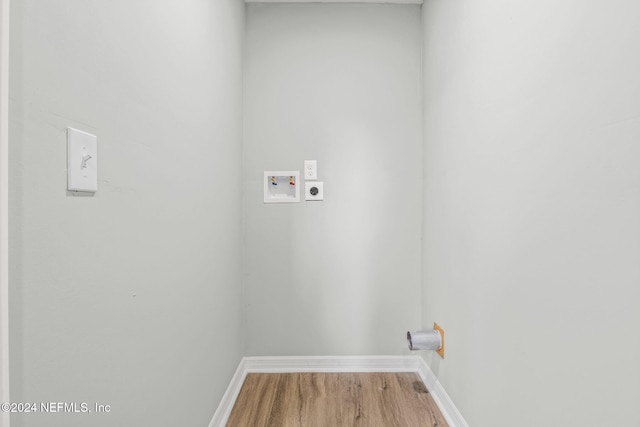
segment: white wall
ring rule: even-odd
[[[9,333],[8,266],[8,145],[8,109],[9,105],[8,86],[9,62],[9,5],[9,0],[0,0],[0,402],[10,402],[9,383]],[[0,415],[0,427],[9,427],[9,413],[3,411]]]
[[[256,5],[248,5],[245,80],[244,196],[244,293],[247,355],[400,354],[406,347],[405,330],[420,326],[420,312],[421,136],[421,19],[419,6],[307,4],[303,5]],[[283,205],[263,205],[262,180],[264,170],[302,170],[304,159],[318,159],[319,179],[325,183],[325,201]]]
[[[424,326],[436,320],[444,327],[447,338],[446,360],[428,360],[471,426],[640,426],[640,309],[640,167],[640,3],[633,1],[539,1],[535,2],[427,0],[424,6],[425,48],[425,108]]]
[[[89,0],[42,1],[26,0],[12,4],[11,133],[11,312],[12,400],[16,402],[95,402],[112,405],[111,414],[32,414],[12,417],[12,426],[202,426],[207,425],[240,359],[241,235],[241,107],[244,4],[237,0],[135,1],[105,1]],[[97,134],[99,147],[99,189],[94,197],[77,197],[66,192],[66,126],[76,127]]]

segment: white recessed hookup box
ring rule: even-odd
[[[299,171],[264,171],[264,203],[295,203],[300,201],[300,175]]]

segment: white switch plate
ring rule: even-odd
[[[305,160],[304,163],[304,179],[307,180],[313,180],[317,179],[317,160]]]
[[[97,136],[69,127],[67,130],[67,141],[68,161],[67,165],[68,173],[68,190],[72,191],[97,192],[97,164],[98,160],[97,153]]]
[[[311,181],[313,182],[305,182],[305,201],[320,201],[324,200],[323,186],[323,182]],[[314,188],[317,189],[316,195],[312,194]]]

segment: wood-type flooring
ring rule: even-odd
[[[401,373],[251,373],[247,375],[227,423],[227,427],[333,427],[350,426],[383,427],[401,426],[414,427],[443,427],[448,425],[417,373]]]

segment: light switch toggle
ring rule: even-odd
[[[88,167],[87,165],[88,159],[89,161],[92,157],[92,156],[88,154],[84,154],[82,158],[81,169],[85,169]]]

